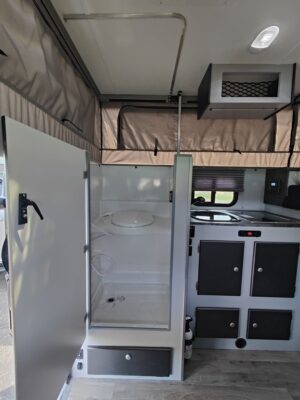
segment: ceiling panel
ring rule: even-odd
[[[187,95],[195,95],[199,84],[209,63],[287,63],[300,62],[300,0],[143,0],[51,0],[59,14],[70,13],[98,13],[175,12],[183,14],[187,20],[187,30],[174,91],[181,90]],[[127,94],[168,94],[171,82],[182,25],[179,20],[119,20],[101,21],[68,21],[66,27],[99,88],[102,93]],[[268,25],[278,25],[280,29],[279,36],[269,49],[255,54],[249,52],[249,46],[257,33]],[[297,79],[297,91],[300,91],[300,80]]]

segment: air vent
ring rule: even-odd
[[[198,89],[198,118],[264,118],[282,106],[290,102],[292,97],[293,87],[294,65],[289,64],[283,65],[232,65],[210,64]]]

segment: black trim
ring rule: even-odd
[[[293,112],[292,123],[290,141],[289,152],[290,154],[289,155],[287,167],[289,168],[291,163],[292,158],[294,151],[295,144],[297,131],[298,123],[299,110],[298,105],[293,105]]]
[[[103,103],[99,102],[100,112],[100,162],[102,165],[103,149],[103,117],[102,108],[102,104]]]
[[[80,128],[70,120],[66,118],[63,118],[61,121],[64,126],[68,128],[68,126],[66,125],[70,124],[73,128],[74,129],[80,132],[81,133],[83,133],[83,130]]]

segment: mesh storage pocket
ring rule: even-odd
[[[244,82],[232,81],[226,80],[222,81],[222,97],[276,97],[278,94],[278,79],[276,80],[265,81],[255,82]]]

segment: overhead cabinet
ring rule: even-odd
[[[227,64],[210,64],[202,80],[198,89],[198,118],[253,118],[266,117],[279,108],[291,101],[293,88],[294,65],[290,64],[276,65]]]
[[[255,244],[254,252],[253,273],[251,293],[252,296],[263,297],[281,297],[290,298],[294,297],[296,280],[297,269],[299,250],[299,243],[271,243],[259,242]]]
[[[200,241],[199,248],[199,264],[197,289],[198,295],[212,295],[235,296],[239,296],[241,293],[241,281],[243,268],[244,246],[244,242],[222,241]]]

